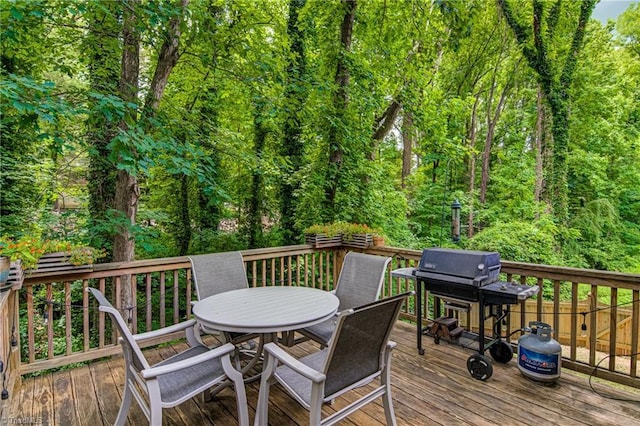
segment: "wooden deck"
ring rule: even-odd
[[[640,425],[640,392],[612,387],[605,383],[595,382],[596,393],[590,389],[587,377],[564,370],[558,384],[547,385],[531,381],[521,375],[515,362],[504,365],[494,363],[494,374],[487,382],[472,379],[466,368],[466,360],[472,352],[446,342],[436,346],[431,339],[425,338],[426,355],[419,356],[415,348],[414,326],[398,322],[392,337],[398,344],[393,359],[393,397],[398,425],[550,425]],[[86,366],[23,380],[20,395],[13,395],[8,424],[75,425],[113,425],[120,404],[124,372],[122,358],[118,356]],[[188,401],[176,408],[164,410],[164,425],[222,425],[237,424],[234,393],[228,388],[211,402],[202,402],[200,398]],[[307,424],[307,413],[275,385],[271,392],[269,419],[272,425]],[[341,424],[372,425],[382,424],[384,417],[381,403],[376,401],[348,418]],[[171,356],[182,344],[146,350],[150,362]],[[253,421],[258,390],[258,381],[247,386],[250,421]],[[146,420],[134,401],[129,416],[131,426],[145,424]],[[352,394],[324,408],[326,415],[354,399]],[[316,348],[311,343],[304,343],[291,349],[297,356]],[[623,401],[607,398],[597,393],[629,400]]]

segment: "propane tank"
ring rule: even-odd
[[[562,349],[560,344],[551,337],[553,331],[550,325],[540,322],[529,322],[530,333],[522,335],[518,341],[518,367],[523,375],[536,381],[547,382],[555,382],[559,379],[561,372]]]

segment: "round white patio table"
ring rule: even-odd
[[[266,336],[278,332],[295,330],[316,324],[330,318],[336,314],[339,304],[339,300],[334,294],[322,290],[304,287],[284,286],[274,286],[270,287],[256,287],[234,290],[213,295],[195,303],[193,310],[195,318],[207,328],[231,332],[258,333]]]

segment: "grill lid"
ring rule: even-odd
[[[444,281],[455,282],[461,284],[469,284],[477,286],[482,286],[499,280],[500,266],[500,256],[498,252],[491,252],[437,248],[423,249],[422,256],[416,272],[416,276],[424,278],[429,278]]]

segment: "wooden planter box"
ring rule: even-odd
[[[24,272],[22,268],[22,263],[21,259],[11,263],[11,267],[9,276],[7,284],[11,284],[11,288],[14,290],[18,290],[22,288],[22,286],[24,279]]]
[[[9,274],[7,280],[4,284],[0,285],[0,292],[8,291],[9,289],[18,290],[22,287],[22,285],[24,278],[24,274],[23,270],[21,266],[21,259],[16,261],[10,263]]]
[[[342,237],[342,233],[337,235],[329,237],[323,234],[305,234],[305,243],[311,245],[315,248],[334,247],[343,245]]]
[[[348,238],[343,236],[342,242],[344,246],[359,248],[370,248],[373,244],[373,234],[354,234]]]
[[[67,271],[71,273],[76,273],[89,272],[93,271],[93,264],[74,265],[69,262],[69,259],[71,255],[69,252],[58,252],[56,253],[49,253],[42,256],[39,260],[36,268],[27,270],[25,274],[39,273],[37,274],[46,273],[58,273]]]

